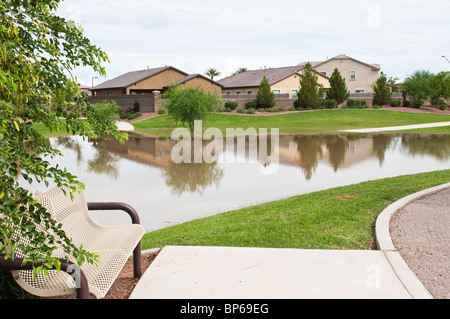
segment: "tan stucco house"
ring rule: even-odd
[[[221,94],[223,86],[216,82],[200,74],[191,74],[165,86],[164,89],[168,89],[172,85],[178,84],[182,87],[186,87],[190,86],[195,88],[199,87],[209,93],[216,94]]]
[[[97,97],[102,96],[133,95],[149,93],[156,91],[165,92],[171,84],[178,83],[183,86],[201,87],[208,92],[220,94],[223,86],[209,79],[198,74],[189,75],[189,74],[171,66],[162,67],[130,72],[129,72],[91,88],[92,95]]]
[[[222,94],[227,95],[248,95],[257,94],[261,81],[265,75],[269,82],[272,91],[276,94],[288,94],[290,98],[296,98],[300,85],[300,74],[302,74],[305,65],[297,66],[252,70],[228,77],[221,80],[217,81],[223,88]],[[325,91],[330,88],[329,79],[328,77],[318,73],[318,85],[321,85]]]
[[[330,78],[335,68],[337,68],[346,82],[347,87],[350,93],[373,93],[373,89],[372,86],[380,76],[380,64],[370,64],[363,62],[342,54],[321,62],[310,62],[316,71]],[[299,63],[299,67],[305,64],[305,62]]]

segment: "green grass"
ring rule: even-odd
[[[379,214],[389,205],[405,196],[431,187],[450,182],[450,170],[439,171],[367,182],[313,193],[241,209],[193,221],[145,234],[142,241],[143,249],[174,245],[211,246],[290,248],[311,249],[372,249],[375,241],[374,225]]]
[[[270,128],[279,128],[281,133],[316,134],[333,134],[340,130],[383,127],[450,121],[450,115],[420,114],[382,110],[374,110],[368,109],[362,110],[340,109],[338,110],[322,110],[290,113],[278,115],[264,116],[253,116],[229,114],[210,114],[202,126],[205,128],[212,127],[221,129],[225,133],[226,128],[268,128],[270,133]],[[167,137],[171,135],[170,121],[168,115],[162,115],[142,121],[134,123],[136,131],[156,136]],[[440,129],[450,133],[450,128],[445,129]]]

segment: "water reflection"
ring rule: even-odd
[[[49,141],[65,156],[47,160],[66,168],[86,184],[86,196],[88,201],[119,201],[129,203],[140,213],[142,225],[149,231],[181,222],[215,214],[246,206],[334,187],[342,186],[370,180],[450,168],[450,136],[426,135],[352,135],[321,136],[281,135],[276,149],[268,149],[268,156],[260,158],[259,152],[252,151],[247,138],[243,148],[234,150],[224,147],[215,163],[176,164],[172,161],[171,152],[176,141],[133,135],[123,145],[114,140],[88,141],[78,137],[53,138]],[[116,217],[109,213],[104,217],[95,219],[102,224],[128,223],[128,219],[121,214]],[[275,165],[269,156],[277,156],[279,168],[275,174],[262,174],[261,169],[271,168]],[[45,191],[45,185],[38,184],[30,186],[22,181],[30,191]],[[231,163],[225,159],[237,159]]]
[[[321,161],[330,165],[336,174],[339,170],[375,157],[381,167],[385,161],[385,155],[388,150],[396,147],[397,143],[401,142],[401,150],[412,156],[421,155],[428,155],[440,160],[448,161],[450,157],[450,137],[434,135],[401,135],[379,134],[375,135],[327,135],[323,136],[305,135],[281,135],[278,150],[268,149],[268,156],[279,156],[279,164],[299,166],[302,170],[305,180],[310,181],[313,177]],[[87,172],[99,175],[104,174],[116,179],[119,177],[119,161],[123,158],[163,169],[162,175],[167,186],[171,188],[173,193],[179,196],[185,192],[204,194],[206,189],[213,187],[220,188],[220,182],[224,176],[224,171],[218,162],[209,164],[204,161],[200,163],[174,163],[171,158],[171,151],[176,142],[163,138],[155,138],[132,135],[128,141],[123,145],[112,139],[91,142],[96,154],[87,161]],[[75,152],[77,164],[83,163],[82,145],[83,141],[72,137],[58,137],[55,141],[57,146],[62,146]],[[238,148],[234,149],[232,156],[240,156],[243,163],[255,162],[255,153],[248,151],[250,141],[246,138],[244,151],[239,153]],[[270,162],[264,162],[263,166],[271,166]],[[224,144],[223,151],[229,151]],[[204,141],[203,148],[208,144]]]

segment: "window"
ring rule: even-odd
[[[327,75],[327,72],[325,71],[321,71],[320,73],[325,76]]]
[[[292,90],[291,93],[291,97],[293,98],[297,98],[298,94],[298,90]]]
[[[365,91],[363,90],[356,90],[356,93],[361,94],[365,93]]]
[[[241,95],[242,93],[242,91],[236,91],[237,96],[238,95]]]
[[[253,94],[253,92],[254,91],[250,90],[248,91],[247,92],[248,96],[249,95]]]
[[[350,79],[352,80],[356,80],[356,71],[350,71]]]
[[[227,91],[226,94],[227,95],[231,95],[233,93],[231,91]]]
[[[276,94],[281,94],[281,91],[279,90],[273,90],[273,93]]]

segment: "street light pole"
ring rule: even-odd
[[[94,79],[97,79],[97,77],[92,77],[92,87],[94,87]]]
[[[447,60],[448,63],[449,61],[449,65],[450,63],[449,59],[445,56],[441,56]]]

